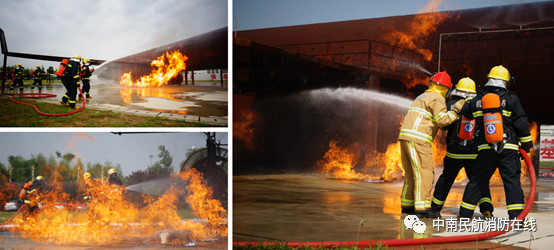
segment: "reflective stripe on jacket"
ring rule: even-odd
[[[414,101],[403,121],[400,132],[399,139],[409,141],[419,142],[421,143],[425,142],[432,144],[438,130],[440,128],[447,126],[456,120],[458,116],[455,111],[447,111],[447,108],[444,97],[438,93],[427,91],[417,97]]]

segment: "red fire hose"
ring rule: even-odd
[[[34,105],[27,103],[19,101],[16,101],[15,98],[25,98],[34,99],[43,98],[56,97],[56,94],[38,93],[33,93],[11,94],[2,94],[5,95],[11,95],[10,99],[12,102],[21,104],[33,107],[37,113],[38,113],[45,116],[65,116],[77,113],[84,109],[86,104],[85,103],[85,99],[81,90],[80,86],[78,87],[80,95],[83,102],[83,106],[80,108],[74,111],[66,113],[55,114],[45,113],[41,111]],[[7,86],[10,84],[6,85]]]
[[[417,239],[398,239],[384,240],[362,241],[334,241],[300,242],[267,242],[245,241],[234,241],[233,246],[255,246],[259,244],[266,246],[285,245],[291,247],[297,247],[332,248],[340,246],[345,247],[357,246],[358,247],[393,246],[404,246],[430,244],[438,244],[462,242],[477,241],[490,239],[503,234],[510,230],[503,231],[498,231],[459,236],[436,237]],[[517,218],[519,220],[523,220],[529,212],[533,204],[536,193],[536,175],[531,160],[528,155],[523,149],[519,149],[519,151],[523,157],[528,168],[531,182],[531,187],[527,202],[523,210]]]

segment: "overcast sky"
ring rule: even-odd
[[[233,23],[233,30],[245,30],[274,27],[340,21],[373,18],[414,14],[421,10],[426,6],[428,2],[440,2],[439,6],[439,11],[467,9],[516,4],[535,2],[540,2],[545,0],[425,0],[346,0],[342,1],[330,0],[275,0],[271,1],[249,0],[233,0],[233,20],[236,16],[236,22]]]
[[[79,157],[85,166],[89,163],[102,163],[109,161],[115,165],[120,163],[124,175],[128,175],[137,170],[146,170],[150,163],[149,155],[153,155],[152,162],[160,161],[158,145],[164,145],[173,158],[173,165],[176,172],[180,169],[180,164],[185,158],[186,152],[193,147],[206,147],[206,137],[204,133],[200,132],[149,133],[115,135],[108,132],[0,132],[0,162],[8,166],[8,156],[21,156],[25,159],[30,159],[32,155],[37,155],[41,153],[48,159],[50,155],[56,157],[55,151],[58,151],[63,154],[70,152]],[[228,143],[227,133],[219,132],[216,135],[216,140],[224,144]]]
[[[125,55],[164,45],[168,43],[181,40],[213,30],[227,26],[228,20],[228,0],[64,0],[3,0],[0,5],[0,28],[4,29],[9,51],[14,52],[60,56],[71,56],[78,53],[86,58],[110,60],[118,58]],[[40,61],[8,57],[8,65],[19,63],[27,67],[33,67],[37,64],[58,66],[58,62]]]

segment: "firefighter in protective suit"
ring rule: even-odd
[[[43,92],[42,91],[42,78],[45,72],[41,69],[39,65],[36,65],[36,69],[33,72],[34,81],[31,87],[31,92],[32,94],[37,83],[38,83],[39,93]]]
[[[433,186],[434,176],[434,171],[432,149],[433,140],[439,128],[443,128],[454,122],[458,118],[458,114],[466,100],[460,100],[453,105],[452,109],[448,111],[445,101],[445,97],[451,86],[451,77],[445,72],[440,72],[431,77],[428,89],[414,100],[405,117],[402,124],[399,136],[401,151],[402,166],[405,173],[405,179],[401,195],[401,207],[403,213],[415,214],[421,217],[427,217],[430,211],[431,203],[431,191]]]
[[[90,89],[90,78],[93,71],[94,73],[94,68],[91,67],[90,63],[90,59],[84,59],[83,61],[83,65],[81,68],[81,80],[83,84],[83,86],[82,91],[85,96],[86,100],[92,98],[89,93]],[[79,102],[81,98],[81,96],[79,96]]]
[[[18,86],[19,84],[20,92],[20,93],[24,93],[23,81],[24,71],[24,70],[21,64],[17,64],[15,68],[14,68],[12,72],[12,76],[14,79],[12,84],[10,87],[10,94],[13,94],[13,90],[17,84]]]
[[[524,197],[520,182],[521,166],[519,152],[519,146],[528,153],[533,145],[527,122],[527,116],[517,96],[508,90],[511,78],[507,69],[501,65],[493,67],[488,75],[488,82],[484,85],[483,92],[468,102],[462,109],[462,114],[469,119],[475,119],[477,135],[475,139],[478,147],[478,154],[469,181],[465,189],[459,212],[459,217],[470,218],[483,194],[484,190],[488,189],[490,178],[498,167],[502,180],[503,180],[509,218],[514,219],[520,214],[524,207]],[[489,108],[487,96],[491,93],[498,95],[500,107],[495,109]],[[500,134],[501,142],[490,142],[490,136],[500,129],[504,131]],[[498,114],[499,120],[494,123],[487,123],[493,112]],[[490,126],[500,126],[500,128],[494,127]]]
[[[93,195],[95,191],[96,188],[97,190],[98,181],[93,178],[89,172],[85,172],[83,176],[84,182],[84,193],[83,200],[87,202],[90,202],[93,197]]]
[[[60,103],[72,109],[77,109],[75,105],[76,105],[76,101],[77,91],[79,86],[80,68],[80,63],[81,57],[78,55],[74,55],[69,61],[67,66],[62,75],[61,80],[63,84],[67,91],[63,97]]]
[[[431,218],[438,218],[451,188],[460,170],[464,167],[467,176],[471,176],[472,167],[477,155],[477,145],[473,139],[475,121],[461,118],[445,128],[448,130],[446,138],[447,152],[443,161],[444,168],[442,173],[436,182],[431,205],[431,211],[428,216]],[[450,94],[447,106],[451,109],[456,102],[463,99],[470,100],[476,95],[475,83],[471,78],[467,77],[459,80],[455,88]],[[487,185],[487,189],[483,190],[483,195],[479,201],[480,209],[485,218],[492,218],[493,206],[491,200],[490,190]],[[463,133],[468,134],[465,137]]]
[[[119,186],[123,185],[122,181],[119,178],[116,169],[112,168],[108,171],[109,178],[108,176],[108,178],[107,183],[111,185],[119,185]]]
[[[44,181],[42,176],[37,176],[33,183],[29,188],[24,198],[24,204],[22,210],[23,216],[26,217],[32,216],[33,217],[37,215],[41,205],[41,199],[40,195],[43,187],[44,187]]]

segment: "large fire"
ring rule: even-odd
[[[426,61],[430,61],[432,59],[433,55],[432,51],[423,47],[425,39],[427,39],[430,33],[434,32],[439,24],[449,17],[449,14],[438,12],[438,6],[441,4],[442,0],[430,0],[426,6],[415,15],[413,20],[407,25],[406,30],[401,30],[392,28],[393,30],[384,38],[387,40],[398,46],[418,51],[423,56]]]
[[[403,175],[401,164],[399,143],[390,144],[385,153],[374,152],[367,155],[364,161],[360,160],[359,150],[355,149],[349,149],[338,146],[336,141],[331,141],[329,144],[330,149],[317,164],[318,171],[334,178],[345,179],[368,180],[391,181],[401,178]],[[353,168],[360,167],[363,172],[358,172]]]
[[[177,76],[180,72],[186,69],[186,65],[185,61],[189,58],[178,51],[174,51],[170,52],[168,51],[151,62],[151,66],[154,67],[149,75],[143,76],[139,79],[135,81],[132,80],[131,72],[124,73],[120,81],[120,85],[131,87],[156,87],[167,84],[170,80]]]
[[[18,226],[11,230],[19,230],[23,237],[36,241],[65,245],[128,245],[141,244],[145,242],[163,242],[161,235],[165,232],[173,232],[173,237],[169,238],[167,244],[184,244],[210,238],[227,237],[227,212],[218,200],[212,199],[212,190],[205,183],[202,174],[194,169],[190,169],[175,176],[189,185],[185,186],[175,184],[160,197],[152,200],[144,197],[145,206],[140,208],[135,204],[126,199],[126,191],[122,187],[109,185],[99,181],[92,184],[88,190],[93,198],[85,205],[89,208],[85,211],[72,211],[66,208],[78,206],[69,204],[60,205],[59,203],[69,202],[69,197],[58,188],[54,188],[50,191],[46,191],[42,194],[44,207],[37,216],[25,218],[21,216],[16,217]],[[177,205],[185,196],[187,202],[197,219],[182,220],[177,212]]]

